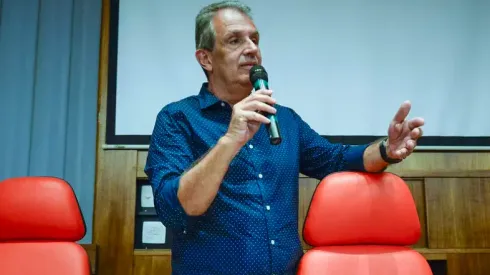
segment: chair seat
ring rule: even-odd
[[[0,274],[17,275],[51,275],[55,274],[84,275],[90,274],[90,262],[85,250],[78,244],[71,242],[8,242],[6,243],[0,243],[0,257],[1,261],[0,268]]]
[[[372,245],[354,245],[352,246],[335,246],[317,247],[312,249],[305,253],[301,260],[298,271],[300,275],[335,275],[339,274],[346,275],[432,275],[432,271],[425,258],[417,252],[407,247]]]

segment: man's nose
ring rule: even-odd
[[[246,52],[246,54],[253,55],[255,55],[258,51],[258,45],[251,39],[247,39]]]

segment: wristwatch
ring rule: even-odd
[[[387,139],[386,137],[382,142],[381,141],[379,147],[381,156],[384,161],[390,164],[393,164],[398,163],[402,161],[402,159],[394,159],[389,157],[388,158],[386,145]]]

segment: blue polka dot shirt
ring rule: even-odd
[[[276,104],[278,122],[283,140],[280,145],[270,145],[267,128],[263,124],[254,137],[243,147],[232,161],[220,187],[219,192],[207,212],[200,216],[187,216],[177,198],[180,177],[197,160],[210,150],[227,131],[232,111],[230,105],[221,101],[207,90],[205,82],[198,94],[167,105],[158,113],[151,139],[145,171],[153,188],[156,211],[161,221],[172,234],[172,274],[194,275],[227,274],[294,274],[303,252],[298,232],[298,182],[300,173],[320,180],[330,173],[345,170],[364,171],[362,156],[367,145],[352,146],[330,143],[307,125],[292,109]]]

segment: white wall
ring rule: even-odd
[[[293,108],[321,135],[385,135],[389,122],[402,102],[408,98],[413,104],[412,115],[426,118],[425,136],[490,136],[490,115],[486,108],[490,102],[490,1],[382,1],[327,1],[321,0],[291,1],[270,1],[251,0],[242,2],[251,5],[255,21],[261,33],[261,45],[264,66],[269,73],[270,84],[279,103]],[[184,1],[120,0],[117,81],[116,135],[150,135],[153,128],[157,112],[166,104],[197,93],[205,77],[194,57],[194,19],[200,8],[212,1],[188,0]]]

